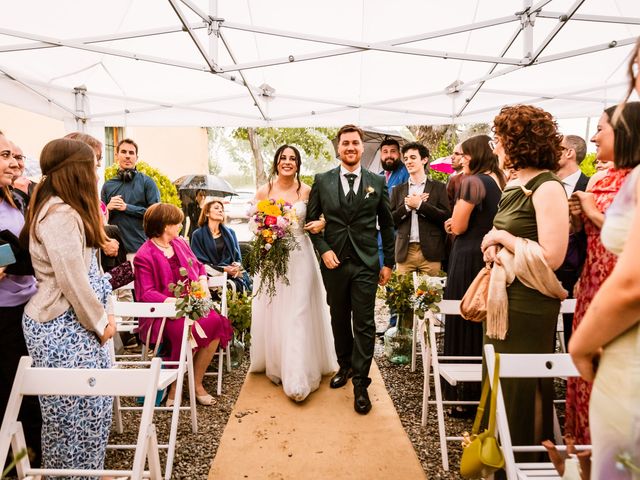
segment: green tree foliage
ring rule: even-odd
[[[159,170],[142,161],[138,161],[136,164],[136,169],[152,178],[158,187],[160,192],[161,202],[172,204],[180,208],[182,205],[176,188],[167,176],[165,175]],[[105,181],[112,179],[116,176],[118,168],[118,164],[113,164],[105,169]]]
[[[591,176],[596,173],[596,169],[595,165],[596,161],[596,153],[588,153],[585,157],[581,163],[580,168],[584,174],[590,177]]]
[[[271,167],[273,156],[278,147],[283,144],[289,144],[295,146],[300,150],[303,157],[303,170],[307,172],[315,172],[324,170],[333,162],[335,155],[330,139],[336,136],[337,129],[333,128],[269,128],[252,129],[244,128],[238,128],[233,131],[233,137],[238,140],[250,142],[250,134],[255,133],[259,144],[252,152],[254,159],[254,164],[250,166],[260,172],[260,168],[267,176]],[[256,176],[257,183],[261,183],[259,172]],[[260,155],[261,159],[255,156]]]

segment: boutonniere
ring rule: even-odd
[[[372,186],[368,186],[366,189],[366,194],[364,198],[366,199],[370,197],[369,196],[375,195],[375,190]]]

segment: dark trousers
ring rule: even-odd
[[[21,356],[28,356],[22,328],[22,317],[25,304],[13,307],[0,307],[0,411],[3,418],[7,407],[10,394]],[[41,445],[41,432],[42,420],[38,396],[24,396],[22,402],[19,417],[23,427],[27,445],[35,455],[31,462],[32,466],[40,467]]]
[[[353,385],[368,386],[370,382],[369,373],[374,351],[375,339],[375,329],[374,314],[378,277],[378,272],[369,269],[357,258],[350,258],[342,261],[339,267],[335,269],[328,269],[321,263],[322,276],[327,293],[327,301],[329,305],[336,352],[340,368],[353,368]]]

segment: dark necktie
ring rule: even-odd
[[[355,180],[358,176],[352,173],[351,173],[343,175],[346,177],[349,185],[349,190],[346,196],[346,199],[348,203],[352,203],[356,195],[354,189],[354,184]]]

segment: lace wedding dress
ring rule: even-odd
[[[252,304],[251,346],[250,352],[251,358],[250,372],[264,372],[271,381],[277,384],[282,383],[285,394],[296,401],[301,401],[319,387],[322,375],[330,374],[338,369],[325,290],[312,244],[303,229],[306,213],[306,202],[298,201],[294,205],[299,222],[294,228],[299,246],[290,253],[287,277],[290,285],[279,280],[276,284],[276,293],[271,299],[265,292],[255,295]],[[258,291],[261,279],[257,275],[254,279],[254,291]]]

